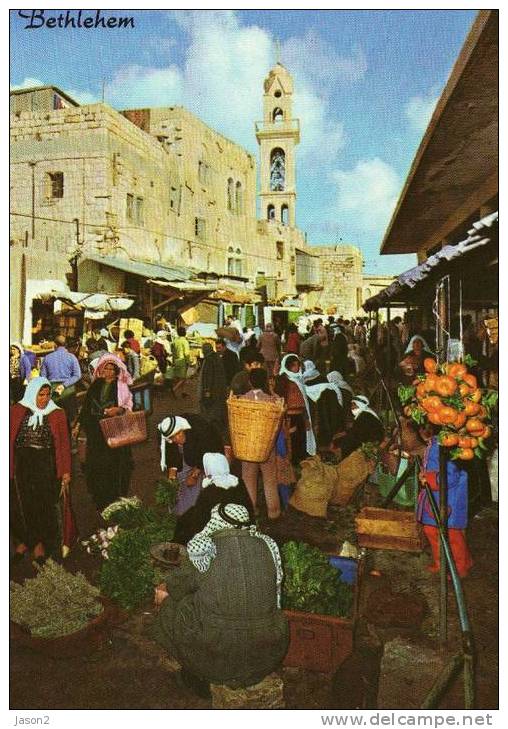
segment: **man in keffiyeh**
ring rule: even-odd
[[[229,503],[214,505],[209,523],[188,543],[187,554],[179,567],[170,572],[156,594],[164,597],[153,630],[153,636],[182,664],[182,678],[196,691],[205,693],[210,682],[237,688],[256,684],[279,666],[286,653],[289,641],[288,622],[280,608],[280,590],[282,579],[281,559],[277,545],[266,535],[258,533],[245,506]]]

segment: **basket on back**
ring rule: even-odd
[[[123,415],[101,419],[99,424],[107,444],[110,448],[115,448],[137,444],[143,442],[147,439],[147,435],[146,416],[144,411],[139,411],[135,412],[128,412]]]
[[[275,439],[280,428],[284,410],[284,403],[282,399],[278,402],[256,401],[230,396],[227,402],[230,435],[233,452],[236,458],[243,461],[256,462],[262,463],[268,459],[275,444]]]

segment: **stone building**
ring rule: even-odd
[[[278,303],[298,297],[301,308],[336,307],[338,312],[351,317],[360,307],[362,255],[354,246],[307,246],[304,233],[296,227],[296,195],[295,148],[299,141],[299,121],[292,116],[293,83],[289,72],[278,62],[264,80],[263,121],[254,124],[260,151],[260,190],[257,194],[257,161],[248,151],[206,125],[182,106],[117,111],[103,103],[81,106],[55,86],[12,91],[11,100],[11,212],[12,336],[29,344],[35,302],[53,292],[72,291],[130,295],[135,298],[134,313],[152,318],[166,311],[170,316],[187,313],[205,299],[211,302],[226,301],[240,309],[247,303]],[[256,203],[259,194],[261,215],[257,218]],[[207,316],[215,316],[209,306]]]
[[[363,298],[362,281],[363,258],[360,248],[350,245],[322,246],[310,246],[311,251],[319,256],[323,287],[318,296],[319,305],[325,313],[329,311],[350,319],[360,311]]]

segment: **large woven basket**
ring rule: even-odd
[[[284,403],[282,399],[278,402],[256,401],[230,396],[227,402],[230,435],[233,452],[238,460],[262,463],[268,459],[274,446],[276,437],[280,427],[284,410]]]
[[[108,446],[114,448],[137,444],[143,442],[147,439],[147,431],[145,411],[126,412],[124,415],[101,419],[100,424],[101,429]]]

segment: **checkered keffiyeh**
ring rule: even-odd
[[[267,545],[271,553],[276,569],[277,595],[277,606],[281,608],[281,587],[283,575],[281,558],[277,544],[267,535],[258,532],[256,525],[251,523],[248,511],[243,505],[231,504],[224,505],[220,504],[213,507],[210,520],[203,530],[194,536],[187,546],[187,552],[190,560],[199,572],[206,572],[217,555],[217,548],[211,537],[214,533],[227,529],[247,529],[250,535],[262,539]]]

